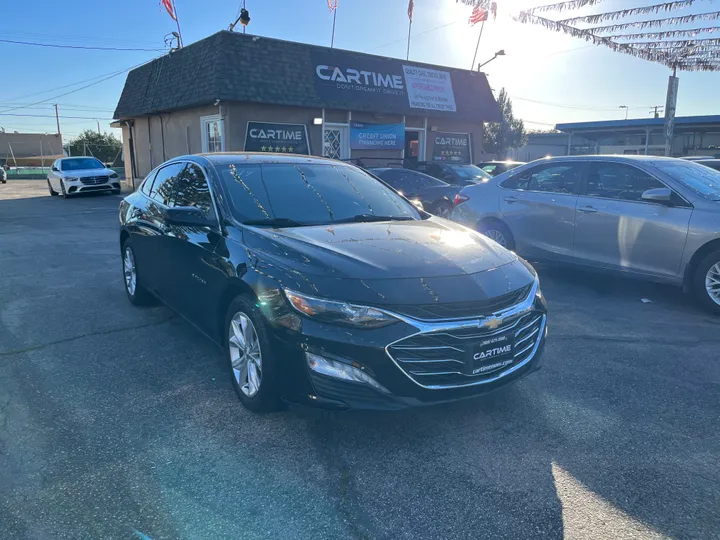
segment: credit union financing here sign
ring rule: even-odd
[[[352,121],[350,124],[350,149],[375,149],[384,150],[403,149],[405,142],[405,127],[404,123],[390,124],[375,124]]]
[[[306,126],[301,124],[254,122],[250,121],[247,127],[245,145],[245,151],[254,152],[266,152],[285,153],[309,155],[310,151]]]
[[[391,59],[367,57],[359,57],[340,51],[316,51],[311,54],[315,70],[316,91],[325,104],[336,104],[341,108],[361,108],[383,110],[394,109],[400,111],[411,109],[457,112],[450,72],[405,65]]]

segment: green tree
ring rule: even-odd
[[[485,125],[483,141],[483,152],[495,154],[497,159],[506,159],[508,148],[515,147],[519,147],[525,144],[527,139],[523,121],[514,117],[512,109],[512,104],[504,87],[499,94],[497,100],[501,110],[503,120],[498,123],[490,123]]]
[[[83,132],[76,138],[70,141],[68,147],[72,156],[91,155],[97,158],[104,163],[111,163],[122,149],[122,143],[114,134],[100,133],[88,129]]]

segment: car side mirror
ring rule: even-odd
[[[216,225],[216,221],[207,217],[201,209],[190,206],[169,208],[164,211],[164,218],[167,224],[184,226],[209,227]]]
[[[51,169],[52,171],[57,172],[58,170],[58,168],[54,166],[52,166]]]
[[[641,200],[648,202],[652,202],[657,203],[668,205],[672,202],[672,193],[671,189],[667,188],[656,188],[645,191],[641,196]]]

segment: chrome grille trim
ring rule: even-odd
[[[535,356],[545,333],[547,320],[546,314],[540,312],[530,321],[515,331],[515,338],[539,322],[539,327],[515,343],[521,344],[530,338],[535,337],[528,346],[514,354],[515,359],[530,351],[526,358],[490,377],[459,384],[423,384],[413,377],[439,376],[450,375],[468,377],[478,377],[455,371],[430,372],[408,371],[400,364],[404,364],[410,369],[412,364],[441,363],[451,359],[425,359],[415,360],[394,358],[389,349],[397,343],[417,337],[427,335],[434,337],[445,335],[453,339],[469,339],[487,337],[514,329],[524,317],[528,316],[534,309],[534,302],[539,286],[538,280],[536,279],[527,297],[516,305],[483,318],[437,321],[432,322],[410,318],[393,312],[381,310],[416,328],[417,332],[388,344],[385,348],[385,352],[394,364],[415,384],[426,389],[448,389],[468,387],[492,383],[513,373],[528,364]],[[452,335],[448,332],[482,327],[484,321],[498,318],[508,321],[502,328],[465,336]],[[463,351],[455,347],[445,346],[429,347],[425,348],[399,345],[396,349],[409,350],[429,350],[447,348]],[[457,360],[453,362],[464,363]]]

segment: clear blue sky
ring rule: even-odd
[[[526,127],[540,129],[559,122],[623,118],[625,113],[618,105],[629,105],[631,117],[648,117],[649,106],[664,104],[669,69],[587,44],[581,40],[511,21],[510,15],[522,7],[550,3],[542,0],[499,0],[499,20],[486,24],[477,61],[484,61],[500,48],[508,54],[485,67],[494,91],[506,86],[518,115],[529,123]],[[61,118],[61,127],[66,140],[86,128],[96,129],[96,117],[105,132],[124,83],[125,74],[79,91],[30,108],[8,109],[54,97],[84,85],[56,88],[119,71],[157,56],[161,52],[95,51],[44,48],[0,43],[0,57],[3,65],[0,89],[0,126],[9,131],[55,131],[55,119],[8,115],[53,115],[51,103],[60,103],[60,115],[92,118]],[[115,47],[163,48],[163,36],[174,29],[174,23],[155,0],[125,0],[121,2],[90,0],[58,1],[38,0],[31,2],[4,2],[0,22],[0,39],[31,41],[47,43]],[[451,0],[416,0],[411,56],[414,60],[469,69],[479,28],[467,26],[470,8]],[[407,0],[339,0],[335,47],[395,57],[405,57],[407,29]],[[332,19],[325,0],[245,0],[252,19],[248,33],[329,46]],[[236,15],[240,2],[228,0],[176,0],[186,45],[227,27]],[[678,115],[720,114],[720,73],[681,73]],[[651,4],[650,0],[608,0],[587,13]],[[716,1],[698,0],[696,6],[682,13],[718,10]]]

